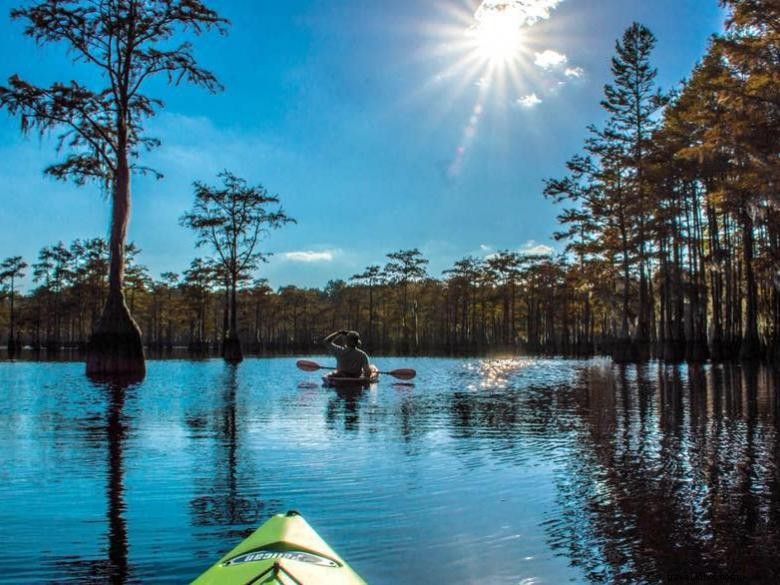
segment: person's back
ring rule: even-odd
[[[337,375],[356,377],[370,377],[371,373],[368,356],[364,351],[359,348],[360,342],[359,333],[352,331],[341,330],[333,333],[324,338],[323,342],[330,353],[336,357],[337,365]],[[333,342],[334,339],[341,335],[345,336],[346,340],[345,346]]]

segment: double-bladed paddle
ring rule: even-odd
[[[413,379],[416,375],[415,369],[405,368],[400,369],[396,369],[389,371],[379,371],[378,373],[392,376],[404,380],[408,380]],[[304,371],[315,371],[321,369],[335,370],[335,368],[320,365],[315,362],[307,360],[298,360],[296,364],[298,368]]]

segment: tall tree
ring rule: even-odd
[[[240,281],[247,278],[260,262],[265,260],[269,254],[256,250],[260,240],[272,230],[295,221],[284,213],[281,207],[268,208],[279,204],[279,197],[269,194],[262,185],[249,186],[245,180],[237,177],[227,170],[218,175],[222,180],[222,187],[213,187],[200,182],[195,182],[195,202],[192,210],[181,217],[181,224],[196,231],[199,245],[210,245],[216,254],[216,260],[226,279],[226,292],[228,296],[228,327],[223,340],[223,354],[226,361],[236,363],[244,359],[237,328],[237,289]]]
[[[27,263],[23,261],[22,256],[13,256],[5,259],[0,265],[0,284],[8,283],[10,294],[10,323],[8,344],[7,344],[9,355],[13,355],[20,349],[15,332],[15,284],[16,280],[24,277],[24,271],[27,267]]]
[[[377,265],[369,265],[364,272],[352,276],[351,280],[367,287],[369,298],[368,310],[369,314],[368,331],[367,339],[369,348],[373,347],[374,317],[375,317],[374,308],[374,290],[377,284],[381,281],[382,275],[382,269]]]
[[[39,43],[64,43],[75,61],[86,64],[99,73],[102,86],[94,89],[81,82],[55,83],[49,87],[37,87],[14,74],[6,87],[0,87],[0,106],[20,117],[23,133],[35,127],[43,134],[53,129],[62,129],[57,147],[69,150],[65,160],[48,167],[45,172],[59,179],[73,179],[78,185],[94,178],[110,191],[112,206],[110,237],[109,291],[100,321],[89,342],[86,370],[88,375],[125,374],[142,377],[145,367],[140,330],[126,306],[123,290],[125,262],[124,249],[130,213],[132,173],[153,171],[134,162],[141,150],[156,147],[160,141],[143,134],[143,122],[162,106],[161,101],[141,93],[142,86],[153,77],[162,76],[173,85],[185,81],[214,92],[221,88],[214,75],[198,65],[189,42],[175,43],[178,32],[200,33],[215,28],[224,33],[227,21],[198,0],[115,0],[98,2],[83,0],[44,0],[26,7],[13,10],[11,16],[26,23],[25,34]]]
[[[473,338],[475,318],[474,312],[477,282],[484,271],[484,260],[472,256],[456,260],[452,268],[444,270],[443,274],[447,277],[448,290],[450,294],[451,314],[451,323],[452,337],[448,347],[456,352],[463,352],[472,348],[476,340]]]
[[[716,39],[713,45],[714,57],[721,66],[721,75],[712,76],[711,82],[728,114],[717,122],[724,131],[712,135],[713,142],[733,153],[730,176],[725,185],[726,197],[739,202],[738,221],[742,228],[742,257],[745,292],[745,315],[739,356],[747,361],[759,359],[764,350],[758,332],[759,311],[755,248],[761,233],[757,230],[768,212],[767,207],[777,208],[780,204],[777,185],[780,180],[780,163],[778,159],[780,144],[780,7],[776,0],[722,0],[721,4],[730,9],[726,24],[726,34]],[[776,222],[766,222],[769,240],[777,242],[778,236]],[[775,271],[780,270],[780,258],[776,243],[772,263]]]
[[[407,354],[410,350],[410,332],[414,342],[414,352],[419,348],[418,325],[418,307],[414,289],[414,284],[425,278],[427,274],[425,267],[429,262],[418,249],[414,248],[386,254],[390,260],[383,269],[390,281],[401,285],[401,320],[403,335],[403,352]],[[411,311],[412,328],[410,328],[407,314]]]
[[[214,280],[214,274],[213,265],[208,261],[201,258],[196,258],[191,263],[189,268],[183,272],[182,292],[185,300],[185,306],[188,312],[186,321],[189,325],[189,338],[188,347],[191,353],[198,354],[205,353],[208,344],[206,340],[207,312],[209,297]]]
[[[176,313],[176,309],[173,297],[173,293],[179,281],[179,275],[173,272],[165,272],[161,274],[161,282],[165,297],[165,302],[164,311],[166,319],[166,332],[164,342],[165,349],[170,351],[172,349],[174,336],[173,329],[174,316]]]
[[[51,328],[47,333],[46,345],[48,350],[53,351],[59,350],[61,341],[60,337],[62,290],[71,275],[70,265],[74,256],[62,241],[56,245],[42,248],[39,254],[39,262],[33,265],[35,282],[43,282],[42,287],[50,298]]]
[[[650,274],[650,222],[654,207],[653,195],[647,182],[647,155],[652,131],[658,124],[656,114],[668,101],[655,84],[657,70],[650,65],[650,56],[656,43],[655,37],[647,27],[635,22],[626,29],[621,40],[616,42],[616,54],[613,58],[611,67],[614,83],[604,87],[605,98],[600,104],[610,114],[609,137],[620,149],[623,169],[627,172],[627,187],[630,194],[632,218],[636,225],[638,242],[639,280],[639,302],[636,341],[642,357],[649,356],[649,342],[654,338],[653,309]]]
[[[495,275],[495,279],[502,292],[502,315],[501,338],[504,346],[508,347],[516,343],[515,316],[516,282],[519,270],[523,260],[519,253],[505,250],[496,253],[487,258],[485,267]]]

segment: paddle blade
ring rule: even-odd
[[[416,370],[407,368],[398,369],[392,370],[388,372],[382,372],[403,380],[408,380],[413,379],[416,375]]]
[[[307,360],[298,360],[295,365],[300,369],[304,371],[314,371],[318,370],[323,367],[315,362]]]

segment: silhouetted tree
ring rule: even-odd
[[[17,337],[15,333],[15,286],[16,280],[25,277],[24,271],[27,267],[27,263],[23,261],[21,256],[8,257],[0,263],[0,284],[8,283],[10,294],[10,323],[8,344],[7,344],[9,355],[13,355],[20,349]]]
[[[223,339],[223,354],[226,361],[236,363],[244,359],[238,334],[236,293],[239,281],[247,277],[268,254],[257,251],[258,242],[273,229],[277,229],[294,220],[286,215],[280,206],[270,211],[268,206],[279,204],[279,198],[268,194],[263,185],[249,186],[245,180],[237,177],[227,170],[218,175],[222,180],[222,188],[209,186],[199,182],[195,182],[195,202],[192,210],[181,217],[181,224],[192,229],[198,234],[198,245],[209,244],[217,254],[216,262],[224,271],[228,301],[229,323]]]
[[[14,74],[7,87],[0,87],[0,106],[21,118],[22,132],[36,127],[42,134],[54,129],[62,129],[58,146],[69,151],[64,161],[48,167],[45,172],[59,179],[73,179],[78,185],[94,178],[111,191],[112,211],[110,237],[109,291],[100,321],[90,340],[87,358],[87,374],[143,374],[145,370],[141,333],[125,304],[124,291],[125,260],[124,248],[130,212],[132,171],[147,172],[152,171],[133,162],[141,150],[156,147],[159,140],[143,135],[143,121],[163,105],[161,101],[140,92],[148,79],[161,75],[174,85],[184,81],[215,91],[221,88],[214,75],[198,66],[189,43],[175,44],[172,40],[180,30],[199,34],[214,27],[223,32],[227,22],[199,0],[117,0],[106,2],[45,0],[11,12],[12,17],[26,22],[25,34],[39,43],[64,43],[76,61],[91,65],[106,85],[96,90],[76,81],[39,88]]]

